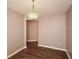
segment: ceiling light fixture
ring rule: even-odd
[[[34,7],[35,9],[35,3],[34,5],[35,0],[32,0],[33,3],[32,8],[32,12],[29,13],[28,16],[31,20],[36,20],[38,18],[39,14],[36,12],[35,11]]]

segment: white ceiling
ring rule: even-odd
[[[71,4],[72,1],[70,0],[36,0],[35,3],[35,8],[38,13],[39,11],[40,16],[45,16],[57,14],[61,13],[65,13]],[[32,5],[32,0],[7,0],[7,2],[8,6],[7,4],[8,8],[12,9],[24,15],[28,15],[26,14],[29,13],[31,11]]]

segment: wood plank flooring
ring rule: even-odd
[[[68,59],[68,58],[65,52],[63,51],[56,50],[43,47],[29,47],[31,48],[26,48],[21,51],[15,55],[8,59]]]

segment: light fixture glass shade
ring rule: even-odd
[[[31,19],[37,19],[39,16],[39,14],[35,12],[32,12],[28,14],[28,17]]]

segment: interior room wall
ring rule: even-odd
[[[7,46],[8,50],[7,48],[8,52],[7,50],[8,54],[9,55],[16,51],[24,46],[24,16],[21,14],[14,11],[10,9],[7,9]]]
[[[39,31],[38,26],[38,21],[30,20],[25,21],[27,22],[27,26],[26,24],[27,28],[27,41],[38,41],[38,29]]]
[[[39,39],[38,44],[40,45],[53,47],[62,49],[66,49],[66,15],[64,14],[60,14],[58,15],[50,16],[39,18]]]
[[[72,6],[69,6],[71,7],[67,10],[66,15],[66,48],[70,56],[72,56]]]
[[[27,47],[26,44],[27,46],[26,40],[27,42],[27,22],[26,21],[27,17],[25,15],[24,18],[24,47],[28,48]]]

